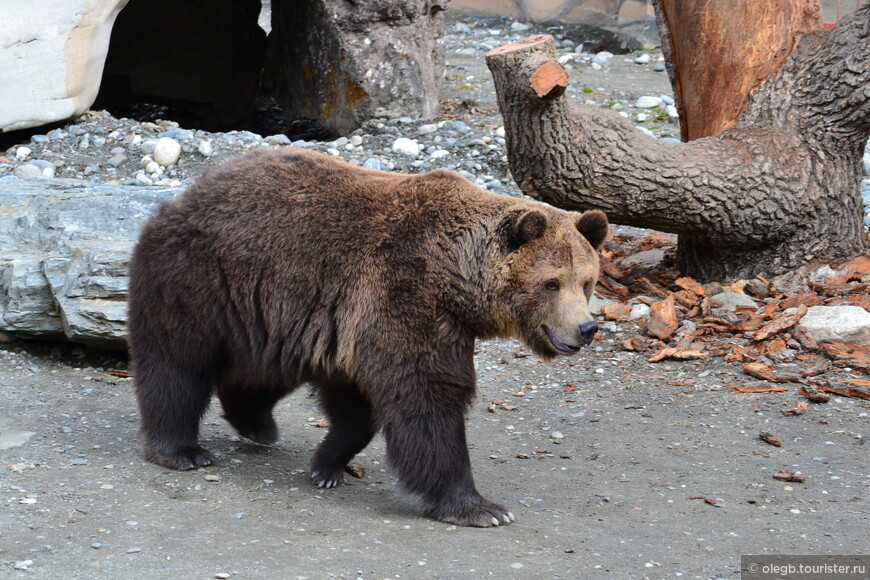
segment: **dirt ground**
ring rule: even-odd
[[[219,458],[213,467],[185,473],[167,471],[142,460],[136,438],[138,420],[131,380],[109,372],[128,367],[116,356],[59,345],[13,343],[0,348],[0,577],[81,579],[90,578],[309,578],[738,578],[741,554],[867,554],[870,546],[868,438],[870,434],[867,400],[838,397],[799,416],[783,414],[802,399],[795,391],[739,395],[727,386],[747,380],[741,369],[718,358],[650,364],[647,355],[625,351],[620,344],[633,333],[632,323],[603,323],[601,339],[579,355],[544,364],[513,340],[480,342],[477,358],[479,394],[467,422],[475,478],[482,494],[511,508],[518,521],[493,529],[463,529],[422,518],[412,502],[397,493],[379,437],[357,459],[367,474],[331,491],[313,487],[308,476],[309,455],[325,433],[323,414],[308,393],[299,392],[280,404],[276,415],[283,434],[278,444],[265,448],[239,439],[213,406],[203,423],[202,440]],[[469,115],[496,123],[491,92],[475,92],[489,80],[477,58],[450,61],[445,102],[456,111],[471,91],[475,96]],[[631,70],[634,79],[604,71],[587,71],[582,84],[632,96],[669,91],[666,74]],[[778,481],[773,474],[791,470],[805,477],[804,483]],[[765,431],[782,441],[778,448],[759,439]]]

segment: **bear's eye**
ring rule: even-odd
[[[545,287],[547,290],[552,291],[558,291],[560,288],[560,284],[556,281],[552,280],[547,282],[546,281]]]

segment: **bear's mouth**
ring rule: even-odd
[[[581,347],[567,344],[557,338],[551,330],[544,324],[543,328],[548,337],[549,340],[552,345],[557,351],[567,354],[575,354],[581,350]]]

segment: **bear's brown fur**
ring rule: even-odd
[[[517,336],[544,358],[573,353],[590,342],[597,328],[586,304],[598,276],[597,248],[608,233],[608,223],[602,212],[571,213],[533,202],[484,192],[456,174],[441,170],[421,175],[399,175],[361,169],[317,153],[288,148],[248,154],[211,170],[146,224],[132,258],[129,303],[129,334],[145,454],[150,461],[179,470],[212,464],[212,455],[198,444],[199,421],[216,391],[226,418],[242,436],[261,443],[274,443],[279,433],[271,413],[276,402],[306,381],[316,386],[331,427],[312,459],[312,477],[320,487],[340,484],[345,465],[381,429],[386,436],[387,454],[404,488],[421,497],[428,516],[461,525],[491,526],[514,519],[506,508],[483,499],[474,486],[465,438],[464,417],[475,393],[474,340],[482,337]]]

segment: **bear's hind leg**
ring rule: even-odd
[[[213,385],[212,377],[186,369],[176,369],[161,363],[147,365],[140,361],[135,368],[136,391],[141,417],[140,435],[142,439],[146,459],[154,463],[178,470],[186,470],[212,464],[214,459],[211,453],[198,444],[199,424],[211,398]]]
[[[384,426],[390,463],[397,470],[399,479],[404,488],[422,498],[425,514],[435,519],[462,526],[491,527],[512,522],[516,518],[505,507],[487,500],[478,493],[474,484],[465,436],[464,408],[453,408],[435,403],[426,411],[419,409],[392,410],[390,421]]]
[[[372,417],[371,405],[366,397],[352,384],[330,384],[319,387],[320,397],[330,423],[328,433],[315,452],[311,464],[311,476],[318,487],[332,488],[342,483],[346,465],[356,454],[367,446],[376,432]]]
[[[276,403],[288,393],[284,388],[245,386],[229,382],[221,382],[218,388],[218,396],[224,412],[223,416],[236,430],[239,434],[252,441],[267,445],[274,444],[278,439],[279,431],[273,417],[273,410]]]

